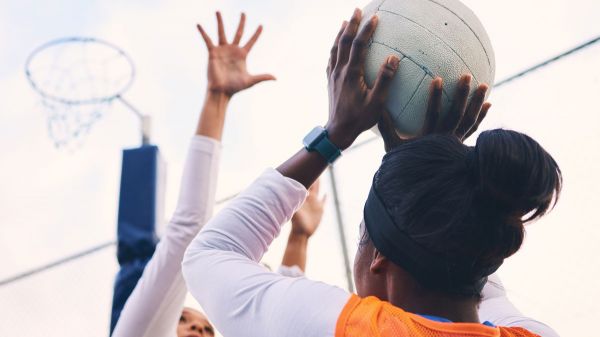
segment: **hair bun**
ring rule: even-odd
[[[535,140],[524,134],[509,130],[498,129],[484,132],[478,137],[476,147],[472,150],[476,166],[471,165],[477,176],[477,184],[474,202],[476,206],[478,217],[492,235],[490,237],[492,249],[485,255],[507,257],[515,253],[521,246],[524,236],[524,223],[535,219],[545,214],[555,203],[562,186],[562,178],[560,169],[555,161]]]
[[[490,199],[502,211],[506,212],[508,217],[522,217],[531,213],[523,222],[532,220],[546,213],[554,204],[562,185],[562,178],[560,170],[556,162],[535,140],[524,134],[508,130],[497,129],[484,132],[477,138],[477,143],[473,151],[476,159],[479,188],[481,195]]]

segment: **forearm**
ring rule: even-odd
[[[207,90],[203,106],[196,130],[196,135],[209,137],[219,141],[221,140],[224,126],[226,110],[232,96],[229,96],[224,93]]]
[[[309,152],[305,149],[302,149],[289,159],[278,167],[277,170],[284,176],[292,179],[302,184],[305,188],[309,188],[318,178],[328,166],[327,162],[318,152]]]
[[[282,261],[282,265],[290,267],[297,266],[304,272],[306,264],[307,248],[309,237],[306,235],[294,233],[293,230],[288,237],[288,241]]]

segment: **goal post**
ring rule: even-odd
[[[124,304],[136,285],[143,272],[145,266],[154,253],[164,218],[164,201],[166,165],[157,146],[151,145],[147,145],[136,148],[123,150],[118,212],[117,223],[117,257],[120,267],[115,280],[111,319],[111,333],[117,321]]]

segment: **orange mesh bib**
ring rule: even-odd
[[[336,337],[468,337],[540,337],[522,328],[491,327],[475,323],[450,323],[438,322],[410,313],[374,297],[361,298],[353,294],[338,319],[336,327]]]

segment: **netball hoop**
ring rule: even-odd
[[[118,101],[139,118],[142,144],[148,144],[150,140],[150,117],[143,114],[122,96],[131,86],[135,77],[135,68],[132,60],[122,49],[108,42],[94,38],[84,37],[70,37],[51,41],[35,49],[27,59],[25,69],[26,75],[32,87],[41,97],[41,107],[47,114],[48,133],[56,147],[60,148],[75,143],[88,133],[95,122],[99,120],[114,101]]]

